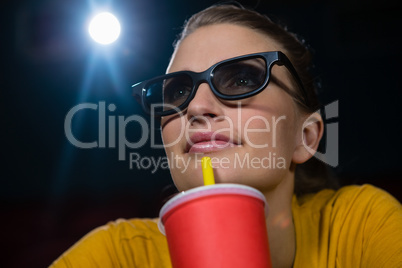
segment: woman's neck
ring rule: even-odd
[[[292,213],[292,199],[294,187],[294,175],[289,173],[289,177],[286,178],[274,189],[265,194],[268,205],[268,215],[266,219],[269,240],[271,260],[273,268],[292,267],[294,261],[296,250],[295,232]]]

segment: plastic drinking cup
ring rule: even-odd
[[[215,184],[217,185],[202,186],[180,193],[165,204],[160,211],[159,229],[166,235],[173,268],[204,268],[227,267],[234,268],[271,267],[268,238],[265,219],[267,211],[266,200],[262,193],[251,187],[235,184]]]

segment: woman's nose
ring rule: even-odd
[[[194,97],[189,104],[187,110],[187,114],[188,120],[194,120],[194,118],[204,117],[208,117],[213,118],[222,115],[222,104],[216,96],[215,96],[207,83],[200,84]]]

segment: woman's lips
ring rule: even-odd
[[[201,142],[197,143],[190,147],[189,151],[187,152],[192,153],[205,153],[220,150],[228,147],[232,147],[235,146],[234,144],[222,141],[219,141],[215,140],[213,141],[209,141]]]
[[[186,152],[191,153],[205,153],[209,152],[218,151],[229,147],[233,147],[239,145],[233,141],[228,137],[224,135],[211,132],[197,132],[191,136],[187,144],[186,148]]]

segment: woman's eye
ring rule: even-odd
[[[192,89],[192,81],[191,77],[184,75],[180,75],[164,80],[162,89],[163,95],[163,103],[178,106],[185,102],[185,101],[191,93]]]
[[[220,67],[216,71],[213,82],[216,88],[222,93],[228,95],[232,95],[243,94],[251,91],[259,87],[264,82],[265,76],[265,68],[261,67],[260,64],[235,63]]]
[[[188,95],[189,90],[185,88],[179,88],[173,91],[172,96],[174,99],[178,99],[183,98],[183,97]]]
[[[240,86],[252,86],[256,84],[253,80],[252,78],[248,78],[238,77],[239,78],[235,78],[235,80],[234,85],[242,87]]]
[[[186,99],[190,93],[191,92],[191,88],[185,85],[173,85],[166,88],[165,87],[164,94],[164,101],[168,103],[173,103],[179,100]]]
[[[259,85],[260,81],[258,80],[260,80],[255,74],[247,72],[243,72],[239,73],[235,73],[227,74],[223,80],[221,84],[225,89],[230,90],[236,90],[247,89],[251,87],[254,88],[254,87]]]

